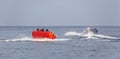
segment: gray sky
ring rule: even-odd
[[[0,26],[120,26],[120,0],[0,0]]]

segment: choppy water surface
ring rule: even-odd
[[[69,26],[71,27],[64,26],[54,27],[36,26],[38,27],[29,26],[21,27],[23,26],[13,27],[8,26],[6,27],[2,26],[1,28],[0,26],[0,59],[118,59],[120,58],[119,54],[120,56],[120,27],[106,27],[108,26],[102,27],[103,26],[98,27],[94,27],[92,28],[97,28],[99,32],[98,34],[90,35],[92,34],[87,35],[83,35],[82,33],[85,28],[86,30],[86,27],[76,26]],[[55,33],[58,37],[56,40],[49,41],[49,39],[44,39],[40,41],[34,41],[31,37],[31,32],[37,28],[46,28]]]

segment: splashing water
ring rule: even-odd
[[[74,32],[68,32],[63,35],[67,36],[71,36],[75,35],[79,36],[83,34],[75,32]]]
[[[76,35],[80,37],[82,37],[86,39],[100,39],[98,38],[107,39],[119,39],[117,37],[113,37],[105,35],[97,34],[91,33],[83,34],[85,33],[72,32],[68,32],[63,35],[65,36],[76,36]]]
[[[42,41],[67,41],[71,39],[59,38],[61,39],[53,39],[55,40],[46,38],[42,39],[33,39],[29,37],[22,37],[24,38],[14,39],[10,39],[4,40],[0,40],[0,42],[29,42]]]

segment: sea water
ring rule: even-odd
[[[89,34],[90,35],[86,35],[82,34],[85,29],[88,27],[86,26],[1,26],[0,29],[0,59],[120,59],[120,27],[118,26],[95,26],[92,28],[96,28],[98,31],[98,33],[93,35]],[[50,41],[48,40],[50,39],[43,39],[40,41],[34,41],[34,39],[32,39],[31,34],[33,30],[36,30],[36,28],[44,29],[48,29],[57,35],[57,39]]]

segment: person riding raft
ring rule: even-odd
[[[98,32],[99,31],[95,28],[92,28],[88,27],[87,28],[84,32],[84,34],[90,34],[88,33],[97,34]]]
[[[44,29],[41,29],[41,31],[38,27],[36,30],[32,32],[32,38],[37,39],[44,38],[55,39],[56,37],[56,35],[48,30],[47,28],[45,32]]]

